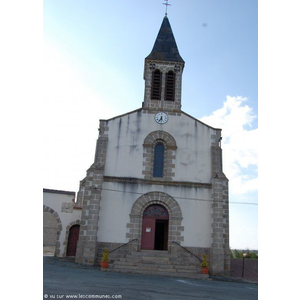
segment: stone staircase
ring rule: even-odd
[[[164,276],[188,278],[195,279],[208,279],[209,275],[201,273],[201,268],[199,260],[195,258],[188,253],[183,253],[171,254],[166,251],[141,250],[140,252],[133,252],[127,255],[123,258],[116,260],[112,263],[111,262],[107,271],[126,273],[132,273],[150,275],[159,275]]]

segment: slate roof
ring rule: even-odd
[[[184,64],[184,60],[181,57],[179,53],[175,39],[172,30],[170,23],[167,16],[165,16],[162,23],[160,30],[157,37],[151,53],[145,58],[147,59],[164,61],[183,62]]]

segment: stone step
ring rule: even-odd
[[[167,263],[170,264],[177,265],[181,266],[180,265],[184,266],[191,265],[191,264],[196,266],[199,267],[200,267],[200,264],[196,262],[184,261],[179,259],[177,260],[171,260]]]
[[[160,263],[164,264],[168,262],[169,262],[169,258],[167,257],[144,257],[143,255],[142,260],[142,262],[151,263]]]
[[[176,273],[177,272],[176,269],[172,268],[157,268],[157,272],[159,273],[163,272],[172,273]]]
[[[197,274],[201,274],[201,270],[193,269],[175,269],[177,273],[186,273]]]
[[[170,258],[170,260],[174,260],[172,259],[184,261],[195,262],[200,264],[201,262],[201,261],[191,255],[189,256],[179,256],[175,258]]]
[[[120,269],[121,270],[130,270],[128,271],[132,270],[132,271],[140,269],[139,268],[139,266],[129,265],[113,265],[111,269],[114,270]]]
[[[145,260],[154,261],[165,262],[170,261],[170,259],[166,257],[155,257],[143,256],[139,256],[135,257],[135,256],[128,255],[124,258],[127,260],[140,262],[144,260],[147,261]]]
[[[137,259],[130,257],[126,257],[126,258],[121,260],[121,259],[118,261],[123,261],[135,263],[140,263],[157,264],[171,264],[171,263],[168,258],[163,258],[145,257],[141,257],[138,259]]]
[[[140,262],[122,261],[115,261],[113,265],[118,267],[125,266],[131,266],[129,265],[143,267],[156,268],[171,269],[175,269],[174,265],[170,264],[160,264],[144,263]]]
[[[172,258],[162,257],[163,258],[155,257],[151,257],[145,256],[147,257],[141,256],[135,257],[131,255],[128,255],[124,258],[120,258],[119,261],[124,261],[138,263],[144,262],[143,263],[163,264],[182,265],[189,265],[192,263],[193,265],[200,266],[200,263],[197,261],[185,259],[170,257]]]
[[[148,269],[146,268],[153,269],[157,269],[166,270],[166,271],[170,270],[178,272],[186,272],[193,273],[200,272],[200,268],[196,268],[196,266],[190,265],[175,266],[170,264],[170,265],[150,264],[137,263],[127,262],[123,262],[117,261],[113,263],[115,264],[109,265],[113,268],[133,267],[137,267],[139,269]]]
[[[170,265],[150,264],[141,263],[123,262],[117,261],[110,265],[110,267],[114,269],[120,269],[122,268],[126,269],[130,269],[132,267],[133,269],[144,270],[151,270],[155,271],[155,270],[159,271],[172,272],[178,272],[183,273],[181,272],[194,273],[200,273],[200,268],[196,268],[195,266],[191,265],[178,266]]]
[[[172,254],[167,251],[151,250],[142,250],[138,252],[133,252],[132,251],[131,256],[136,257],[141,257],[139,256],[148,257],[161,257],[176,258],[177,256],[177,254]]]
[[[201,274],[201,270],[200,263],[196,258],[187,253],[177,253],[172,254],[165,251],[142,250],[138,252],[133,252],[118,260],[114,261],[114,263],[110,265],[108,271],[114,272],[127,273],[134,273],[138,274],[166,276],[187,278],[196,279],[207,279],[209,276],[205,274]]]
[[[117,261],[126,262],[130,262],[128,261],[135,263],[137,263],[142,262],[142,258],[141,257],[139,258],[135,258],[128,256],[124,258],[121,258]]]
[[[133,266],[138,265],[138,263],[129,261],[116,261],[112,264],[115,266]]]
[[[113,261],[118,264],[122,262],[130,264],[148,264],[166,266],[170,266],[170,265],[174,266],[183,267],[183,268],[188,267],[195,269],[196,268],[200,268],[200,264],[196,262],[184,261],[180,259],[173,259],[171,260],[167,258],[163,258],[143,257],[135,258],[131,256],[127,256],[126,258],[120,258],[119,260]]]
[[[175,265],[174,267],[178,270],[197,270],[198,268],[194,265]]]

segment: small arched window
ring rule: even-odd
[[[163,177],[164,157],[164,152],[165,148],[163,144],[161,143],[157,143],[154,150],[154,158],[153,173],[153,177]]]
[[[175,95],[175,73],[172,71],[168,71],[170,72],[166,73],[165,90],[165,100],[170,101],[174,101]]]
[[[156,100],[160,100],[161,98],[161,82],[162,74],[157,68],[152,74],[152,86],[151,95],[151,99]]]

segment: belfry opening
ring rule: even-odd
[[[168,250],[168,235],[169,219],[169,215],[167,209],[161,205],[150,205],[144,210],[143,215],[142,230],[141,249],[146,250]]]

